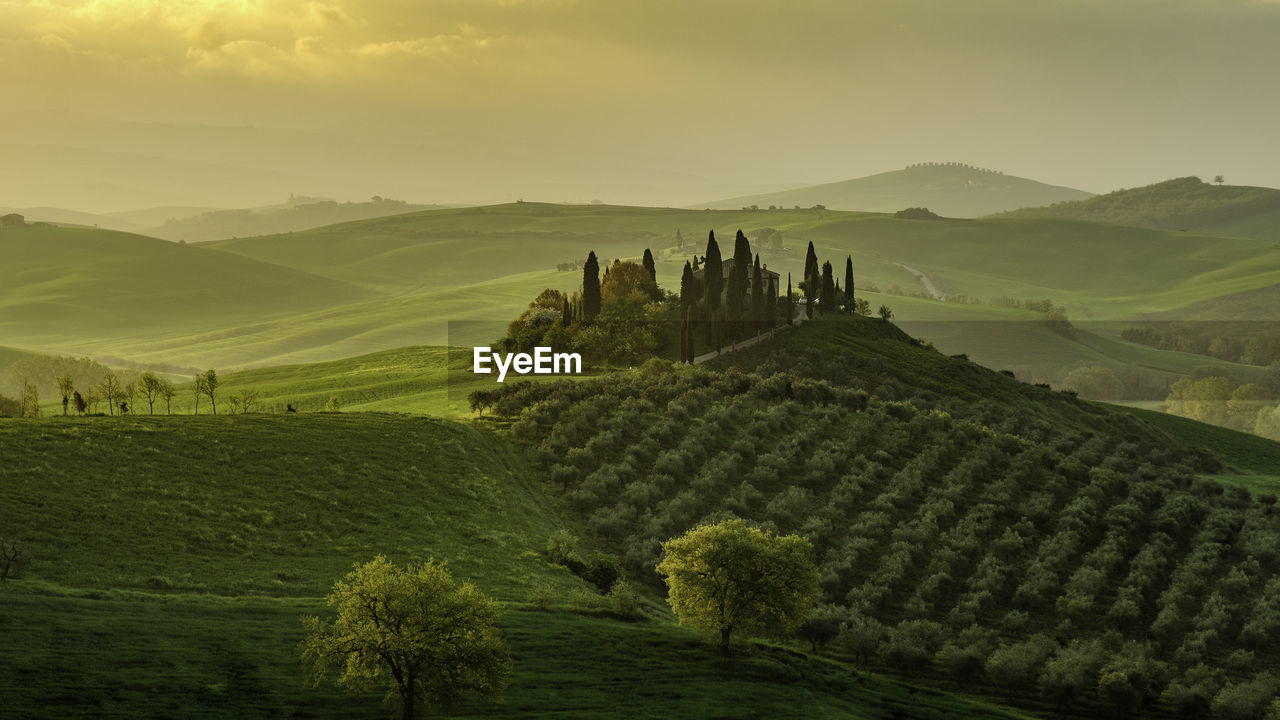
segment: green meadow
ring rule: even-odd
[[[321,596],[353,564],[383,553],[396,562],[434,557],[505,605],[501,626],[515,669],[501,705],[465,705],[449,717],[576,717],[1013,718],[1022,716],[981,702],[880,678],[782,646],[748,645],[734,658],[720,659],[708,638],[676,625],[657,596],[642,601],[649,619],[628,621],[613,616],[595,589],[539,554],[556,529],[580,532],[519,449],[499,433],[478,424],[392,414],[346,413],[275,416],[0,420],[0,515],[6,537],[19,539],[32,561],[23,579],[0,584],[0,630],[6,638],[6,681],[0,681],[0,704],[30,718],[243,717],[383,717],[380,694],[346,695],[331,685],[308,689],[297,655],[302,615],[327,613]]]

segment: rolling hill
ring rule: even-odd
[[[294,232],[346,222],[421,211],[440,207],[380,198],[366,202],[340,202],[319,198],[292,198],[288,203],[245,209],[223,209],[189,213],[179,216],[169,216],[160,223],[154,223],[141,230],[142,234],[175,241],[201,242],[231,238]]]
[[[1119,190],[1090,198],[1054,204],[1044,207],[1028,207],[1004,213],[1006,217],[1072,219],[1177,231],[1193,231],[1204,234],[1254,238],[1270,241],[1280,240],[1280,190],[1261,187],[1208,184],[1196,177],[1183,177],[1136,188]]]
[[[367,293],[345,283],[227,253],[114,231],[35,225],[0,230],[0,336],[23,339],[23,347],[73,350],[82,342],[91,344],[95,340],[153,336],[167,331],[218,328],[255,319],[291,314],[366,297]]]
[[[770,193],[737,197],[693,205],[715,209],[734,209],[753,206],[808,207],[820,205],[833,209],[881,212],[893,212],[913,207],[926,207],[938,214],[949,217],[975,217],[1013,209],[1088,198],[1089,193],[1069,188],[1050,185],[1027,179],[957,163],[924,163],[903,169],[860,178]]]

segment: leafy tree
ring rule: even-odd
[[[1214,182],[1221,185],[1225,182],[1224,176],[1220,174],[1214,176]]]
[[[74,379],[69,375],[62,375],[57,378],[57,386],[61,396],[61,400],[64,416],[68,415],[68,411],[71,401],[71,397],[74,391]]]
[[[220,382],[215,370],[209,369],[201,376],[200,391],[209,398],[212,408],[212,413],[216,416],[216,393]]]
[[[593,250],[591,251],[584,265],[583,274],[583,311],[584,319],[591,320],[597,316],[601,309],[601,288],[599,274],[599,263]]]
[[[163,381],[152,372],[146,371],[141,375],[138,385],[139,390],[148,403],[150,414],[154,414],[154,403],[162,397]]]
[[[649,272],[639,264],[627,261],[615,261],[606,275],[601,287],[602,307],[607,308],[623,301],[631,300],[641,305],[659,299],[660,295],[658,288]]]
[[[337,609],[338,615],[331,623],[319,617],[303,618],[309,635],[300,646],[303,662],[309,669],[313,686],[318,685],[335,665],[343,669],[337,681],[354,692],[387,686],[387,700],[398,700],[401,718],[408,720],[414,718],[420,705],[437,705],[447,710],[468,694],[491,697],[502,693],[511,665],[505,646],[493,626],[500,613],[499,607],[468,582],[458,588],[445,567],[432,560],[398,569],[380,555],[367,564],[359,564],[335,585],[326,600]]]
[[[878,310],[878,314],[882,320],[887,323],[893,318],[893,311],[886,305],[881,305]]]
[[[844,283],[845,293],[845,313],[852,314],[855,308],[855,291],[853,267],[851,255],[846,258],[845,279]]]
[[[656,568],[669,587],[668,601],[682,623],[720,631],[721,653],[728,655],[732,632],[754,635],[784,636],[792,633],[804,622],[819,594],[819,576],[813,558],[813,547],[807,539],[794,535],[780,536],[749,526],[743,519],[732,519],[715,524],[696,527],[684,535],[662,543],[663,558]]]
[[[654,258],[649,248],[646,248],[643,253],[642,264],[643,268],[647,271],[651,279],[656,286],[656,267]]]

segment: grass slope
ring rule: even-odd
[[[5,261],[0,267],[0,332],[6,337],[72,343],[81,340],[147,335],[168,329],[210,328],[258,317],[294,313],[361,298],[365,293],[344,283],[230,254],[120,232],[36,225],[0,231],[0,243]]]
[[[258,208],[193,212],[178,216],[168,216],[146,226],[145,234],[176,241],[200,242],[230,238],[292,232],[352,221],[420,211],[441,206],[423,205],[383,199],[365,202],[342,202],[312,198],[300,198],[285,204]]]
[[[563,521],[522,455],[491,431],[471,425],[388,414],[267,417],[0,421],[0,528],[27,548],[34,561],[24,579],[0,585],[0,629],[6,640],[5,673],[0,675],[0,706],[29,718],[244,717],[382,717],[380,693],[349,696],[330,686],[306,689],[297,660],[302,615],[327,612],[320,597],[351,564],[383,552],[396,562],[433,556],[509,606],[501,622],[515,664],[511,685],[501,706],[463,706],[452,717],[568,717],[1019,718],[989,705],[866,675],[786,650],[761,647],[728,660],[716,658],[712,643],[670,622],[669,615],[644,623],[533,610],[522,603],[536,587],[561,595],[589,591],[563,568],[546,564],[534,553]]]
[[[1024,207],[1084,199],[1090,197],[1090,193],[963,165],[920,165],[861,178],[776,192],[718,200],[696,206],[720,209],[733,209],[752,206],[810,207],[819,204],[833,209],[892,212],[912,207],[927,207],[936,213],[949,217],[973,217]]]

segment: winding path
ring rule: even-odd
[[[935,299],[941,299],[943,296],[932,282],[923,272],[902,263],[894,263],[913,275],[920,283],[926,292]]]

